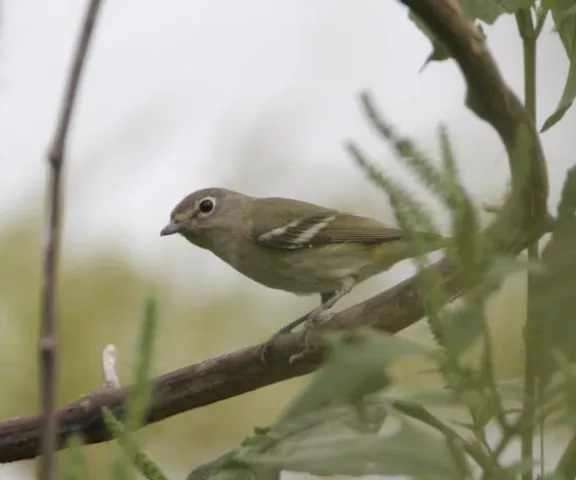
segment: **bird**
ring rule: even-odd
[[[274,197],[263,198],[250,196],[231,190],[216,187],[200,189],[184,197],[171,211],[169,223],[161,229],[160,236],[179,234],[196,246],[210,251],[243,275],[267,287],[302,295],[320,294],[321,304],[305,315],[287,324],[270,338],[270,342],[279,335],[290,332],[302,323],[313,324],[359,283],[390,268],[397,263],[412,256],[412,251],[403,231],[372,218],[353,214],[295,199]],[[426,243],[425,254],[446,246],[446,238],[432,233],[421,233]]]

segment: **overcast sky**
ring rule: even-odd
[[[251,194],[291,196],[318,202],[355,201],[366,213],[378,214],[383,196],[367,183],[341,147],[345,139],[358,139],[386,168],[401,172],[391,155],[371,133],[358,107],[357,94],[362,88],[372,89],[386,117],[426,148],[434,148],[438,122],[445,122],[454,136],[458,159],[470,189],[479,200],[498,201],[509,179],[506,156],[495,133],[465,110],[463,80],[453,62],[432,65],[418,73],[430,47],[423,35],[413,26],[399,2],[380,1],[292,0],[196,0],[125,0],[104,2],[71,132],[66,181],[66,251],[88,250],[99,244],[114,244],[138,263],[177,265],[192,258],[217,265],[202,252],[194,252],[180,239],[160,239],[158,234],[174,204],[190,191],[210,185],[241,189]],[[43,200],[46,152],[53,129],[74,42],[87,1],[83,0],[8,0],[4,2],[0,47],[0,228],[7,226],[7,220],[40,209]],[[544,30],[540,62],[540,121],[555,108],[568,66],[557,39],[548,28]],[[522,59],[514,22],[509,17],[486,31],[506,79],[521,93]],[[550,163],[554,205],[564,172],[573,161],[575,116],[571,112],[560,127],[543,137]]]

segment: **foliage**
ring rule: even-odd
[[[438,347],[428,348],[399,338],[368,330],[332,337],[333,350],[329,360],[316,374],[311,382],[271,427],[263,429],[215,463],[201,467],[190,474],[188,480],[204,478],[265,478],[271,471],[288,470],[323,475],[403,475],[416,478],[474,478],[474,471],[482,470],[486,478],[513,478],[533,467],[522,460],[508,466],[502,462],[501,454],[523,431],[522,387],[514,383],[497,381],[492,373],[491,341],[485,318],[484,303],[488,295],[496,290],[511,272],[526,269],[535,274],[553,290],[556,281],[566,282],[565,278],[556,276],[555,249],[573,250],[573,241],[564,245],[566,230],[572,231],[576,209],[576,167],[568,174],[558,217],[561,227],[556,230],[543,257],[544,268],[518,259],[493,258],[488,272],[463,306],[456,310],[435,309]],[[570,361],[574,350],[568,348],[569,341],[556,331],[548,338],[561,340],[566,348],[560,349],[556,340],[541,348],[550,352],[557,376],[542,393],[542,402],[538,405],[537,418],[554,417],[556,422],[575,425],[575,370]],[[417,393],[408,397],[386,394],[394,380],[388,369],[397,358],[406,355],[425,356],[436,364],[447,388]],[[415,201],[403,190],[403,197],[397,193],[397,185],[378,177],[376,167],[363,158],[361,166],[389,192],[400,223],[418,220],[410,213]],[[448,405],[466,412],[468,421],[444,421],[427,410],[438,405]],[[432,163],[425,160],[411,165],[433,191],[441,178],[446,182],[446,172],[430,175]],[[568,312],[558,298],[543,291],[541,299],[543,311],[553,308],[560,313]],[[471,207],[466,199],[460,209],[451,203],[455,214],[454,233],[461,231],[457,223],[467,217],[460,211]],[[500,442],[493,446],[487,440],[487,428],[497,424],[501,434]],[[466,357],[472,346],[482,345],[482,353],[478,362],[467,362]],[[469,235],[455,236],[456,252],[463,246],[469,248]],[[572,457],[559,464],[558,473],[574,470]],[[465,195],[462,185],[453,185],[449,190]],[[564,292],[572,292],[571,284],[567,283]],[[563,270],[571,270],[572,264],[569,260]]]
[[[355,144],[348,145],[351,155],[370,180],[387,194],[399,225],[406,233],[420,275],[429,325],[436,342],[432,348],[368,329],[329,337],[332,347],[330,357],[307,386],[269,427],[255,429],[254,435],[214,461],[192,471],[187,480],[212,479],[277,479],[283,469],[320,475],[401,475],[417,478],[474,478],[480,471],[484,478],[531,478],[535,459],[532,453],[509,465],[502,460],[503,451],[527,432],[531,443],[535,425],[564,425],[576,432],[576,376],[572,321],[575,311],[574,295],[576,263],[576,168],[568,172],[554,230],[540,263],[495,255],[491,245],[480,232],[480,215],[459,176],[455,155],[446,128],[440,128],[441,162],[436,162],[427,154],[420,151],[412,140],[401,136],[377,111],[368,95],[363,96],[363,106],[376,131],[408,169],[450,211],[451,233],[446,257],[464,273],[464,281],[471,290],[462,304],[445,307],[449,296],[423,252],[424,232],[436,234],[439,230],[424,204],[374,163]],[[511,273],[528,272],[538,289],[530,292],[529,305],[538,335],[535,347],[536,369],[526,371],[538,381],[538,402],[528,406],[525,382],[501,382],[495,376],[491,333],[487,322],[486,303]],[[571,0],[501,0],[497,1],[461,0],[462,9],[471,21],[492,25],[502,14],[515,14],[522,39],[538,37],[549,12],[571,63],[561,101],[541,127],[544,132],[561,120],[576,98],[576,8]],[[137,443],[135,430],[141,425],[153,398],[149,381],[156,324],[155,304],[146,302],[134,390],[122,422],[116,412],[102,411],[107,426],[124,453],[112,472],[117,479],[132,478],[131,464],[151,480],[167,478]],[[426,357],[443,380],[443,387],[402,396],[394,392],[393,365],[403,356]],[[576,437],[575,433],[556,468],[542,474],[541,478],[576,478]],[[90,477],[80,438],[71,439],[66,474],[71,479]],[[415,15],[410,17],[432,42],[433,50],[428,61],[449,59],[449,50],[439,42]],[[431,409],[448,405],[464,414],[465,421],[442,418]],[[500,435],[497,444],[488,442],[488,429],[496,427]]]
[[[445,127],[440,129],[441,162],[436,162],[417,148],[414,142],[397,134],[394,128],[379,115],[368,94],[362,97],[365,112],[379,136],[388,143],[400,161],[441,201],[451,214],[451,244],[445,255],[465,273],[465,282],[474,288],[458,306],[444,307],[448,296],[427,259],[420,256],[422,237],[418,232],[439,231],[425,205],[375,164],[353,143],[347,148],[368,178],[388,194],[398,225],[407,232],[420,274],[429,324],[436,341],[436,348],[429,349],[369,330],[332,338],[331,357],[307,387],[275,422],[217,460],[192,471],[187,480],[214,478],[266,478],[285,470],[324,475],[402,475],[414,478],[473,478],[481,471],[484,478],[531,478],[535,460],[530,446],[514,464],[505,463],[501,454],[519,438],[531,440],[536,425],[568,425],[572,431],[576,425],[576,372],[571,318],[576,304],[574,297],[576,226],[576,167],[567,174],[554,232],[539,262],[495,255],[492,245],[480,232],[480,214],[459,178],[454,153]],[[492,340],[486,317],[486,302],[511,273],[526,271],[536,288],[530,290],[529,315],[533,318],[537,344],[525,346],[535,351],[536,368],[527,367],[527,377],[510,382],[499,381],[494,374]],[[562,118],[575,98],[573,53],[576,12],[572,1],[541,1],[521,0],[484,2],[461,0],[461,6],[471,21],[492,25],[502,14],[514,14],[525,46],[525,62],[531,62],[530,42],[536,41],[550,12],[571,64],[564,92],[556,110],[541,128],[546,131]],[[401,396],[392,394],[395,380],[389,369],[398,356],[423,355],[435,364],[445,387]],[[540,478],[576,478],[576,433],[555,469],[545,470],[543,457]],[[432,42],[433,50],[428,61],[449,59],[449,51],[430,32],[419,18],[410,12],[410,17]],[[465,413],[466,420],[443,420],[428,409],[446,405]],[[538,380],[537,403],[528,403],[529,389],[523,382]],[[497,428],[501,436],[496,443],[488,441],[488,429]],[[526,98],[536,95],[527,85]],[[525,79],[528,85],[535,85],[534,78]],[[470,352],[479,350],[481,355],[474,357]]]

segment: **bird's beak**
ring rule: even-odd
[[[173,235],[174,234],[179,233],[183,230],[184,226],[182,223],[170,223],[167,225],[161,230],[160,235],[161,236]]]

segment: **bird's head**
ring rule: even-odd
[[[170,222],[160,232],[161,236],[180,234],[193,243],[206,248],[211,236],[217,232],[221,234],[239,224],[240,220],[250,206],[249,197],[239,193],[219,188],[206,188],[195,192],[187,196],[176,205],[170,214]]]

